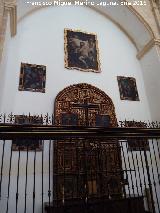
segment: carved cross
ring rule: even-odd
[[[86,100],[85,98],[84,103],[73,103],[72,106],[74,108],[80,108],[84,109],[85,117],[85,126],[89,126],[89,118],[88,120],[89,109],[99,109],[99,105],[97,104],[88,103],[87,98]]]

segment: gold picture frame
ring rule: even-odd
[[[65,68],[70,69],[75,69],[86,72],[90,72],[100,73],[101,71],[100,66],[99,53],[97,35],[93,33],[89,33],[79,30],[66,29],[68,28],[64,29],[64,41],[65,61]]]

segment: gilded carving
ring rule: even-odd
[[[115,113],[115,109],[112,101],[109,96],[107,96],[104,92],[97,88],[89,84],[83,83],[79,84],[78,84],[70,86],[66,88],[58,94],[55,103],[55,124],[57,125],[61,125],[61,114],[64,113],[77,113],[78,115],[78,125],[81,126],[81,125],[85,126],[85,106],[88,107],[88,114],[89,126],[95,126],[95,117],[97,114],[104,115],[108,115],[110,118],[110,127],[114,127],[117,126],[117,121]]]
[[[55,199],[59,199],[63,202],[67,202],[67,199],[87,199],[93,197],[101,197],[105,196],[109,198],[120,197],[122,194],[122,187],[121,183],[123,180],[121,161],[120,147],[117,140],[92,139],[80,138],[75,139],[71,138],[67,138],[56,141],[54,149],[54,195]],[[82,83],[69,86],[60,92],[57,96],[55,102],[55,124],[59,126],[67,125],[68,126],[109,127],[117,127],[117,121],[114,106],[112,100],[101,90],[89,84]],[[96,172],[101,170],[101,174]]]

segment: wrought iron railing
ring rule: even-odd
[[[38,116],[44,119],[42,124],[34,124],[30,123],[22,124],[16,124],[14,114],[9,116],[0,115],[0,210],[1,213],[14,212],[84,212],[128,212],[132,205],[134,210],[130,210],[132,212],[160,212],[160,123],[156,122],[138,122],[134,121],[130,123],[127,121],[119,122],[119,126],[114,128],[96,127],[53,126],[53,116]]]

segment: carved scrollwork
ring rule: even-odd
[[[100,115],[108,115],[110,119],[110,127],[114,127],[117,126],[117,122],[114,105],[110,97],[104,93],[104,92],[97,88],[89,84],[84,83],[80,83],[80,84],[71,85],[60,92],[57,96],[55,102],[55,124],[58,125],[62,125],[61,119],[62,120],[61,114],[66,113],[73,113],[78,115],[78,124],[79,126],[84,125],[85,127],[85,118],[86,114],[85,107],[85,105],[88,110],[87,113],[88,125],[91,126],[95,126],[95,118],[97,114]]]

